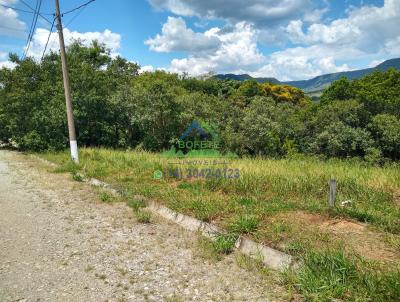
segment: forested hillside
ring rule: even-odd
[[[323,93],[320,104],[314,104],[300,89],[285,85],[261,84],[254,81],[238,81],[210,79],[199,80],[161,72],[138,74],[139,66],[119,57],[112,58],[107,49],[95,42],[90,49],[76,43],[68,48],[68,55],[78,141],[81,146],[101,146],[115,148],[141,148],[153,151],[160,151],[168,149],[172,140],[178,138],[187,126],[194,120],[203,120],[216,127],[224,151],[232,151],[242,155],[260,155],[272,157],[279,157],[301,153],[321,155],[327,157],[360,157],[372,162],[381,162],[386,159],[395,160],[400,158],[400,71],[376,72],[358,80],[351,81],[344,79],[337,81]],[[22,150],[58,150],[68,147],[68,135],[59,54],[51,53],[39,63],[29,59],[21,60],[14,55],[12,59],[17,65],[14,70],[0,69],[0,139],[5,143],[13,142]]]
[[[269,82],[275,84],[290,85],[301,89],[308,93],[315,93],[320,91],[328,87],[332,83],[340,78],[345,77],[351,80],[359,79],[376,71],[386,72],[388,70],[392,68],[400,71],[400,58],[387,60],[381,63],[374,67],[370,68],[326,74],[315,77],[311,79],[294,81],[282,82],[274,78],[254,78],[246,74],[239,75],[231,74],[220,74],[215,76],[216,78],[224,80],[231,79],[242,81],[247,80],[254,80],[260,83]]]

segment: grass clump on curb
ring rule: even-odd
[[[147,224],[151,222],[151,217],[152,217],[150,212],[143,210],[137,210],[139,211],[135,211],[134,214],[138,222],[141,223]]]
[[[220,261],[224,255],[232,253],[234,249],[235,243],[238,237],[233,234],[219,234],[212,240],[200,234],[198,234],[197,246],[196,247],[198,250],[197,254],[203,258],[208,260],[215,261]]]
[[[233,250],[235,245],[236,239],[237,241],[238,236],[234,234],[220,234],[216,236],[215,241],[213,241],[213,246],[216,252],[222,254],[230,254]]]
[[[83,182],[84,180],[84,178],[82,174],[81,173],[73,172],[72,175],[72,179],[75,181],[79,182]]]
[[[143,200],[133,199],[128,199],[127,204],[130,208],[132,208],[134,212],[138,212],[141,209],[146,207],[146,205],[144,201]]]
[[[143,209],[147,206],[146,205],[144,201],[139,199],[128,199],[127,204],[130,208],[132,208],[134,215],[139,223],[142,223],[147,224],[151,222],[151,217],[152,217],[150,212]]]
[[[101,201],[106,203],[110,202],[112,198],[109,194],[105,192],[101,192],[99,196],[99,197]]]

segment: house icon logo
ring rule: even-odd
[[[193,121],[190,125],[181,136],[179,140],[183,141],[195,130],[202,140],[205,140],[209,138],[209,133],[205,130],[203,128],[198,121]]]
[[[195,120],[188,126],[182,134],[179,139],[172,140],[172,145],[170,149],[162,153],[162,157],[175,158],[222,158],[226,157],[233,158],[237,158],[236,154],[231,153],[224,155],[220,153],[220,142],[219,137],[213,126],[205,122],[200,122]]]

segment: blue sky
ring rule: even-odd
[[[111,48],[113,55],[118,55],[139,63],[145,70],[164,69],[173,72],[188,72],[194,76],[210,72],[221,73],[248,73],[254,76],[276,77],[281,80],[294,80],[311,78],[320,74],[369,67],[389,58],[400,57],[400,0],[346,0],[342,1],[324,0],[179,0],[96,0],[85,8],[66,15],[63,19],[67,44],[77,37],[87,43],[96,38]],[[12,66],[7,60],[8,51],[23,55],[33,15],[0,6],[0,66]],[[40,59],[49,31],[50,25],[40,17],[27,55]],[[0,4],[29,11],[23,1],[34,7],[37,0],[0,0]],[[61,11],[65,12],[86,2],[86,0],[61,0]],[[54,0],[44,0],[40,11],[45,14],[54,12]],[[52,34],[50,48],[57,51],[57,36]],[[50,19],[52,15],[44,15]]]

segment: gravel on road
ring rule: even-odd
[[[238,265],[234,254],[225,257],[220,261],[211,261],[196,254],[198,235],[184,230],[157,217],[151,224],[139,224],[133,216],[132,210],[122,203],[107,204],[99,200],[99,189],[72,180],[70,175],[52,173],[50,167],[30,156],[8,151],[0,150],[0,301],[171,301],[283,301],[285,294],[284,290],[274,282],[269,282],[256,273],[242,268]]]

